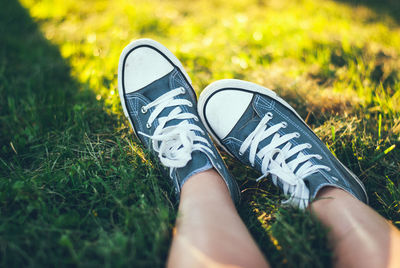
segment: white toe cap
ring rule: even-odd
[[[243,114],[245,112],[253,97],[253,93],[242,91],[230,89],[221,90],[211,96],[207,103],[205,107],[205,116],[207,119],[208,123],[218,137],[218,138],[222,139],[226,137],[234,127]]]
[[[130,52],[126,59],[124,63],[124,83],[125,93],[130,93],[138,90],[148,85],[166,75],[172,71],[174,67],[166,58],[154,49],[145,46],[137,48]]]

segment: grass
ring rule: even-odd
[[[1,0],[0,21],[0,134],[0,265],[5,267],[34,266],[113,266],[157,267],[165,265],[176,214],[172,190],[148,153],[138,144],[122,114],[117,92],[117,67],[120,51],[130,40],[142,37],[154,38],[169,47],[182,61],[192,79],[197,93],[212,81],[223,78],[237,78],[249,80],[274,89],[299,111],[336,156],[356,173],[366,185],[371,207],[400,228],[400,116],[400,45],[399,4],[395,1],[385,0],[387,8],[371,0],[351,2],[345,1],[290,0],[274,1],[252,0],[214,1],[153,1],[137,0],[134,4],[125,0],[108,1],[14,0]],[[267,180],[256,184],[252,179],[258,175],[225,156],[230,169],[240,183],[244,199],[238,211],[262,249],[274,267],[326,267],[332,264],[325,228],[309,213],[280,206],[282,196]]]

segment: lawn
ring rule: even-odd
[[[163,43],[182,61],[192,80],[197,94],[212,81],[224,78],[235,78],[249,80],[273,89],[295,107],[335,155],[356,173],[366,186],[371,206],[400,229],[400,63],[400,3],[395,0],[374,1],[370,0],[347,1],[315,0],[199,0],[195,1],[177,0],[88,0],[0,0],[0,154],[0,267],[44,266],[103,267],[162,267],[167,257],[177,211],[173,190],[149,153],[139,144],[122,113],[117,88],[117,68],[120,51],[133,39],[148,37]],[[330,267],[332,254],[327,239],[327,231],[310,213],[282,206],[279,201],[285,198],[267,179],[256,184],[257,174],[224,154],[230,169],[238,181],[242,192],[242,202],[238,208],[241,216],[273,267]]]

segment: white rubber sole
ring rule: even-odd
[[[280,97],[273,91],[269,89],[253,83],[241,80],[233,79],[224,79],[212,83],[205,88],[200,95],[198,102],[198,113],[203,124],[215,142],[222,148],[230,155],[234,157],[229,151],[222,143],[218,137],[214,133],[208,123],[205,117],[205,106],[208,100],[214,93],[218,91],[226,88],[239,89],[267,96],[275,100],[280,103],[286,107],[291,111],[312,131],[312,130],[294,109],[284,100]],[[342,164],[340,160],[335,157],[338,162],[347,170],[360,186],[363,190],[366,197],[367,205],[368,203],[368,196],[365,188],[363,184],[355,174]]]
[[[158,42],[151,39],[144,38],[133,41],[128,45],[124,48],[120,56],[118,70],[118,90],[122,107],[124,114],[128,119],[135,134],[137,136],[135,129],[131,120],[129,116],[125,101],[123,85],[123,73],[124,61],[128,54],[133,50],[139,47],[143,46],[147,46],[155,49],[163,54],[163,56],[167,57],[169,61],[183,73],[190,85],[192,85],[192,82],[189,76],[185,70],[182,64],[175,55],[164,46]]]

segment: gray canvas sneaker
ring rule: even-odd
[[[319,191],[324,187],[331,186],[340,188],[348,192],[363,202],[368,203],[368,198],[362,182],[336,158],[289,104],[279,97],[271,90],[249,82],[238,80],[228,79],[218,81],[211,84],[201,93],[198,104],[198,112],[203,123],[216,142],[231,155],[247,165],[256,168],[262,175],[260,179],[270,174],[274,184],[281,188],[285,195],[291,196],[284,202],[306,209],[310,200],[314,199]]]
[[[124,49],[120,57],[118,73],[118,81],[119,93],[124,113],[129,120],[136,135],[143,144],[158,157],[165,170],[169,170],[169,175],[174,185],[178,198],[182,186],[193,174],[213,168],[221,175],[225,182],[235,204],[239,201],[240,194],[238,186],[229,173],[221,157],[213,144],[204,127],[198,118],[195,93],[191,85],[191,80],[178,59],[166,48],[158,42],[148,39],[141,39],[132,42]]]

